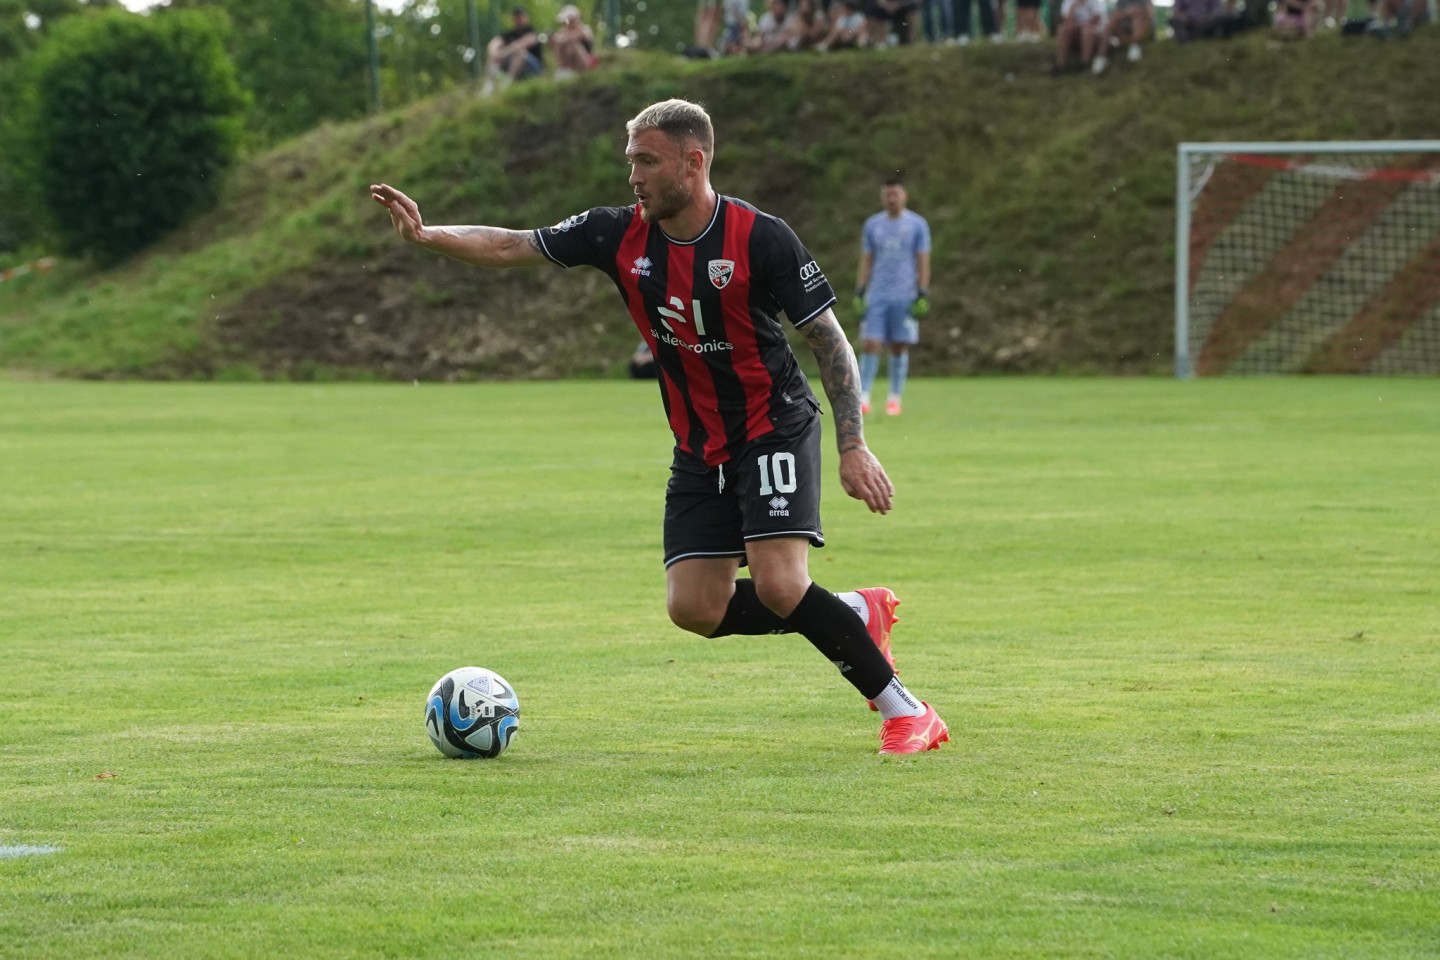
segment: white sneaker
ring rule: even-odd
[[[1003,43],[1005,38],[1002,33],[996,32],[989,35],[989,40],[993,43]]]
[[[1129,62],[1137,62],[1141,59],[1142,53],[1142,49],[1138,43],[1132,43],[1129,47],[1127,54],[1127,58]]]
[[[971,37],[967,34],[961,34],[956,39],[956,45],[963,47],[968,46],[971,42]]]
[[[1108,64],[1108,60],[1106,56],[1102,55],[1096,55],[1092,62],[1092,72],[1096,75],[1102,74],[1105,70]]]

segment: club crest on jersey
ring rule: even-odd
[[[708,277],[713,286],[718,289],[724,289],[733,277],[735,264],[730,260],[721,259],[708,262]]]

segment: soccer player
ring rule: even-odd
[[[889,641],[898,599],[881,586],[836,596],[811,581],[807,551],[824,544],[819,515],[821,472],[819,406],[777,319],[781,310],[811,344],[834,415],[843,490],[881,515],[892,507],[893,485],[864,441],[855,357],[831,308],[836,296],[812,256],[785,223],[740,200],[717,194],[709,181],[715,141],[710,118],[701,106],[680,99],[650,105],[627,124],[627,151],[634,205],[591,208],[544,229],[521,231],[481,226],[427,226],[415,202],[390,185],[371,185],[372,198],[387,209],[403,240],[479,267],[515,267],[546,263],[595,266],[610,277],[657,363],[661,397],[676,442],[665,501],[664,540],[668,615],[677,626],[705,637],[798,632],[809,640],[882,715],[880,753],[917,753],[949,741],[948,729],[935,710],[912,695],[895,675]],[[750,578],[737,578],[741,563],[749,563]]]
[[[870,413],[870,394],[878,372],[881,345],[890,347],[889,392],[885,411],[890,415],[901,414],[903,391],[908,378],[909,348],[918,342],[918,320],[928,315],[931,239],[928,223],[921,215],[907,209],[907,193],[899,176],[886,179],[880,192],[884,210],[867,218],[862,229],[862,253],[857,275],[856,310],[862,313],[861,336],[864,352],[860,362],[862,413]]]

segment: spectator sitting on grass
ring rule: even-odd
[[[954,18],[951,0],[922,0],[920,16],[923,35],[925,40],[932,43],[942,43],[952,40],[954,33]]]
[[[750,39],[749,52],[768,53],[786,49],[790,35],[786,25],[789,18],[789,8],[787,0],[769,0],[766,12],[759,19],[756,30]]]
[[[1290,40],[1303,39],[1312,35],[1319,21],[1321,12],[1321,0],[1280,0],[1273,14],[1272,27],[1272,36],[1279,40]]]
[[[1015,41],[1025,43],[1041,42],[1046,32],[1040,18],[1040,0],[1016,0],[1015,9]],[[1003,25],[1003,15],[1001,21]]]
[[[890,44],[892,37],[897,44],[908,44],[913,41],[915,24],[921,0],[865,0],[863,11],[867,19],[867,26],[870,36],[870,45],[882,47]]]
[[[972,40],[972,6],[978,6],[980,27],[980,33],[995,42],[1003,41],[1003,35],[1000,31],[1004,20],[997,21],[995,8],[990,0],[954,0],[954,19],[956,35],[956,43],[961,46],[967,46]]]
[[[1380,36],[1407,36],[1417,27],[1425,24],[1430,18],[1429,3],[1425,0],[1380,0],[1372,24],[1370,32]]]
[[[497,81],[502,85],[508,85],[511,81],[539,75],[543,70],[543,45],[531,22],[527,10],[516,6],[512,11],[512,28],[491,40],[486,49],[486,79],[482,92],[488,95],[495,90]]]
[[[1081,69],[1091,64],[1098,46],[1106,15],[1104,0],[1064,0],[1061,11],[1061,21],[1056,33],[1056,51],[1052,75],[1059,75],[1066,71],[1071,53],[1078,54]]]
[[[1108,53],[1111,48],[1117,48],[1123,43],[1128,45],[1127,58],[1131,63],[1141,59],[1141,42],[1153,34],[1153,16],[1149,0],[1118,0],[1109,17],[1099,51],[1091,67],[1096,74],[1102,73],[1108,63]]]
[[[631,379],[653,379],[657,376],[656,369],[656,362],[652,351],[647,342],[642,340],[632,355],[628,363],[628,371]]]
[[[721,53],[726,56],[744,55],[749,46],[751,27],[751,13],[750,0],[724,0],[724,31],[721,47]]]
[[[1169,17],[1169,23],[1176,41],[1182,44],[1198,40],[1223,36],[1226,14],[1221,0],[1174,0]]]
[[[819,7],[817,0],[798,0],[797,6],[787,20],[786,27],[788,35],[787,48],[793,51],[813,49],[824,40],[829,31],[829,24],[826,15]]]
[[[556,60],[555,78],[560,80],[591,69],[596,65],[594,34],[590,27],[583,22],[580,9],[573,5],[565,5],[557,16],[560,26],[550,35],[549,42],[554,52]]]
[[[723,19],[722,8],[722,0],[697,0],[697,7],[694,38],[695,49],[713,52]]]
[[[835,0],[833,5],[830,29],[822,41],[817,45],[816,49],[822,51],[833,49],[856,48],[865,46],[868,40],[864,15],[859,11],[856,0]]]

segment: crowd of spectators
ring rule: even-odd
[[[547,35],[542,35],[533,24],[527,10],[517,6],[510,11],[511,28],[493,38],[485,49],[485,79],[481,92],[486,95],[515,81],[541,75],[545,71],[547,51],[554,61],[553,77],[563,80],[593,68],[597,63],[595,38],[592,28],[584,22],[580,9],[574,5],[566,5],[558,12],[556,27]]]
[[[1157,19],[1151,0],[1014,0],[1013,21],[1007,21],[1005,0],[696,0],[695,41],[686,54],[695,57],[722,57],[889,46],[925,42],[965,46],[978,37],[994,42],[1036,42],[1048,35],[1054,38],[1054,74],[1083,69],[1102,74],[1119,54],[1132,63],[1142,58],[1143,45],[1157,37]],[[1171,0],[1165,29],[1179,43],[1228,37],[1246,28],[1267,25],[1277,40],[1303,39],[1322,29],[1337,28],[1347,35],[1403,36],[1433,18],[1436,0],[1366,0],[1367,15],[1346,20],[1346,11],[1361,0]],[[538,31],[523,7],[510,10],[511,27],[491,40],[485,51],[485,92],[544,73],[551,59],[555,78],[566,79],[596,66],[596,39],[577,6],[562,7],[548,36]]]
[[[692,56],[730,56],[897,45],[925,42],[963,46],[981,38],[994,42],[1036,42],[1048,35],[1055,40],[1055,73],[1077,69],[1103,73],[1118,54],[1131,62],[1141,59],[1145,44],[1157,37],[1157,17],[1151,0],[1014,0],[1013,20],[1007,20],[1006,0],[698,0],[696,42],[687,53]],[[1268,25],[1275,39],[1300,39],[1328,27],[1349,33],[1403,35],[1431,18],[1435,0],[1365,0],[1369,11],[1362,18],[1344,19],[1352,0],[1176,0],[1168,9],[1168,33],[1181,43],[1227,37],[1247,28]]]

